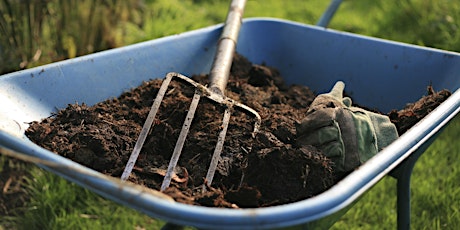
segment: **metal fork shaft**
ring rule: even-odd
[[[228,81],[233,58],[234,53],[236,49],[236,46],[242,21],[242,14],[243,16],[246,0],[232,0],[230,7],[221,36],[218,42],[215,57],[213,61],[212,67],[210,71],[210,83],[209,88],[213,91],[222,95],[223,95]]]

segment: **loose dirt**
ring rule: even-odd
[[[171,185],[165,192],[179,202],[196,205],[235,208],[260,207],[277,205],[294,202],[314,196],[328,189],[340,179],[334,172],[334,164],[312,145],[301,148],[295,145],[296,133],[295,124],[302,119],[316,95],[306,86],[286,85],[277,70],[268,66],[252,64],[242,56],[236,55],[232,67],[226,95],[256,110],[262,118],[261,129],[253,139],[251,135],[254,119],[243,112],[237,111],[232,115],[230,125],[219,165],[211,187],[204,194],[201,189],[219,131],[224,107],[203,99],[200,103]],[[104,101],[90,107],[82,103],[71,104],[53,116],[38,122],[33,122],[26,133],[31,140],[43,147],[81,164],[114,177],[120,177],[161,83],[161,79],[145,82],[139,87],[123,94],[119,97]],[[155,189],[159,189],[194,90],[178,82],[172,82],[154,122],[154,126],[145,143],[129,181]],[[443,101],[451,94],[447,91],[435,92],[429,87],[429,94],[425,97],[401,111],[393,111],[388,115],[398,128],[400,133],[404,132]],[[206,84],[207,76],[193,76],[194,80]]]

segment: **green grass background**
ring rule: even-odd
[[[12,14],[8,16],[5,2],[16,2],[7,0],[0,3],[0,13],[4,20],[17,23],[13,34],[10,26],[2,26],[5,35],[0,36],[1,60],[9,68],[2,67],[4,72],[27,68],[106,49],[127,45],[220,23],[224,20],[228,6],[228,1],[195,0],[95,1],[84,0],[78,1],[39,1],[47,3],[46,7],[51,16],[40,15],[37,3],[33,9],[24,5],[10,6]],[[24,188],[31,198],[25,207],[20,207],[22,215],[0,217],[0,229],[158,229],[163,223],[131,209],[126,208],[34,166],[26,165],[30,173],[24,183]],[[451,0],[345,0],[329,26],[334,29],[453,51],[460,51],[460,2]],[[457,229],[460,224],[460,171],[458,166],[460,161],[460,118],[458,115],[442,133],[416,164],[412,179],[412,229]],[[387,176],[365,194],[358,203],[335,224],[331,229],[396,229],[396,180]],[[326,0],[265,0],[248,0],[244,17],[277,17],[309,24],[315,24],[330,2]],[[32,18],[43,18],[40,30],[23,19],[28,11]],[[87,9],[95,6],[93,14],[98,16],[91,17]],[[8,160],[2,157],[0,170]],[[60,14],[68,15],[65,21]],[[37,59],[37,50],[41,53]]]

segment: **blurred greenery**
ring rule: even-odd
[[[32,67],[82,55],[195,29],[224,21],[229,1],[218,0],[73,0],[1,0],[0,5],[0,30],[2,34],[0,38],[0,74]],[[340,30],[455,51],[460,51],[459,20],[456,20],[460,12],[460,4],[453,0],[374,0],[345,0],[330,27]],[[277,17],[310,24],[315,24],[330,1],[312,0],[307,1],[295,0],[286,1],[272,0],[248,0],[244,17]]]
[[[145,7],[141,1],[107,0],[26,0],[19,1],[13,0],[1,0],[0,5],[0,29],[2,34],[0,41],[1,62],[0,73],[4,73],[57,61],[120,46],[124,35],[116,32],[115,28],[122,22],[128,21],[138,25],[142,23],[142,14]]]
[[[45,64],[65,59],[187,31],[223,22],[230,1],[222,0],[20,0],[0,0],[0,74]],[[0,219],[0,228],[35,229],[111,229],[115,228],[156,229],[162,223],[133,210],[118,205],[59,177],[32,166],[13,165],[16,169],[31,171],[22,187],[31,196],[26,207],[18,207],[24,211],[21,215]],[[460,52],[460,2],[455,0],[345,0],[328,27],[338,30],[453,51]],[[458,181],[460,177],[458,166],[460,147],[458,140],[460,135],[460,118],[457,116],[417,163],[413,175],[412,224],[414,229],[456,229],[460,223],[460,210]],[[332,229],[394,229],[396,225],[396,206],[395,179],[387,177],[377,184],[345,215],[334,225]],[[244,17],[276,17],[314,25],[330,2],[326,0],[248,0]],[[0,173],[10,161],[0,156]]]

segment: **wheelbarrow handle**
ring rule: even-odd
[[[332,0],[326,11],[323,14],[319,20],[316,25],[319,26],[323,27],[327,27],[332,18],[342,2],[344,1],[342,0]]]

